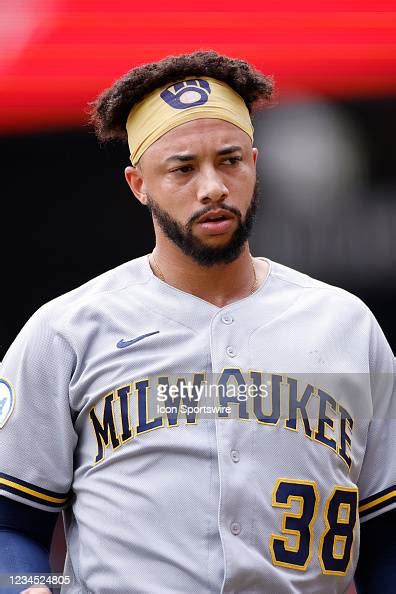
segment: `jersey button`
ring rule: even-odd
[[[231,458],[234,463],[238,463],[240,459],[240,456],[238,451],[236,450],[232,450],[231,453]]]
[[[233,323],[234,319],[231,315],[227,314],[226,314],[221,317],[223,323],[228,325]]]
[[[235,349],[233,347],[229,346],[226,348],[226,352],[229,357],[235,357],[237,353]]]
[[[233,522],[230,528],[233,535],[239,535],[241,531],[241,527],[239,523],[237,522]]]

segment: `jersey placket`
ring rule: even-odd
[[[254,445],[255,435],[252,428],[250,408],[230,401],[229,405],[233,412],[215,420],[220,483],[218,522],[224,557],[224,577],[222,589],[223,594],[234,592],[247,587],[254,582],[256,555],[254,551],[253,511],[255,507],[255,490],[248,487],[254,479]],[[212,367],[214,374],[213,381],[219,381],[226,369],[235,385],[242,374],[245,379],[249,359],[248,342],[250,333],[249,322],[246,312],[249,308],[223,309],[213,318],[211,328],[211,353]],[[239,430],[239,423],[245,423],[244,431]]]

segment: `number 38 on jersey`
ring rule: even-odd
[[[317,521],[320,498],[319,489],[314,481],[308,481],[282,478],[277,480],[272,495],[272,506],[284,510],[281,516],[281,524],[279,533],[270,535],[269,546],[273,564],[280,566],[302,571],[306,570],[312,559],[313,549],[314,532]],[[358,506],[358,490],[354,488],[335,486],[325,503],[323,515],[324,529],[320,536],[318,551],[319,561],[323,574],[336,575],[346,575],[352,559],[352,551]]]

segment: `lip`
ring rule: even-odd
[[[211,220],[206,220],[199,224],[199,228],[203,231],[205,235],[221,235],[230,231],[234,226],[234,222],[233,218],[226,218],[228,219],[217,220],[219,221]]]
[[[235,215],[226,209],[212,209],[200,217],[197,221],[200,229],[205,235],[212,236],[221,235],[230,232],[234,226]],[[212,220],[212,217],[222,217],[222,220]]]
[[[234,215],[230,212],[226,210],[222,209],[216,209],[208,212],[201,216],[197,221],[197,223],[216,222],[211,220],[212,217],[220,217],[220,216],[227,220],[234,218]]]

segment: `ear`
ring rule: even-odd
[[[252,149],[252,154],[254,165],[257,165],[258,151],[258,149],[254,147]]]
[[[146,190],[142,173],[141,168],[137,167],[127,166],[125,169],[125,178],[131,190],[135,196],[143,205],[147,205],[147,197]]]

